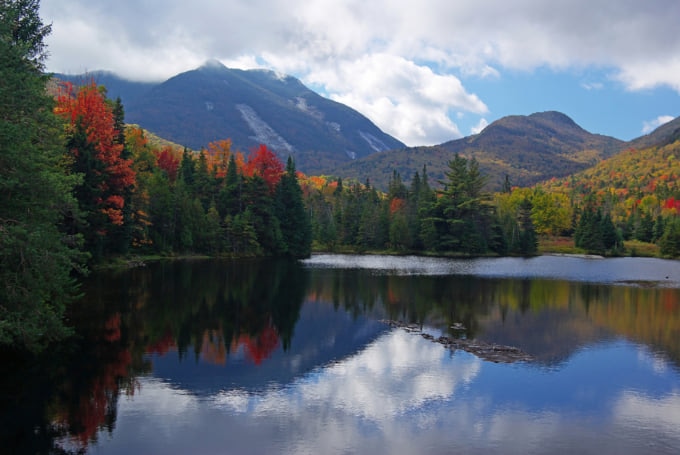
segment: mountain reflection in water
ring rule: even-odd
[[[583,453],[677,453],[680,445],[680,269],[677,262],[656,260],[562,258],[460,260],[320,255],[302,263],[270,261],[179,261],[120,272],[101,272],[86,282],[84,300],[70,313],[80,337],[39,359],[8,358],[9,371],[0,384],[3,405],[1,441],[16,452],[92,451],[96,453],[547,453],[563,451]],[[509,365],[495,364],[461,351],[451,351],[416,334],[388,327],[384,320],[411,322],[431,334],[470,338],[517,347],[531,355],[536,361]]]

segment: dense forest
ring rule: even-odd
[[[602,254],[631,254],[623,244],[628,239],[657,244],[662,256],[680,256],[680,166],[677,159],[680,143],[620,154],[583,173],[526,188],[515,188],[507,177],[501,193],[485,192],[486,179],[475,160],[452,155],[441,181],[431,182],[425,166],[407,183],[395,170],[385,193],[370,184],[333,177],[301,175],[290,156],[285,163],[264,144],[247,154],[233,149],[228,139],[214,142],[198,152],[150,140],[150,134],[126,122],[122,101],[107,99],[106,89],[91,82],[78,86],[53,80],[44,73],[45,38],[51,31],[38,17],[38,0],[21,0],[0,3],[0,268],[0,343],[36,350],[70,333],[63,323],[64,309],[78,294],[78,278],[90,267],[119,258],[192,254],[233,257],[262,256],[296,258],[308,257],[313,248],[330,251],[382,251],[448,255],[532,255],[538,252],[539,239],[550,237],[573,238],[577,251]]]
[[[630,241],[655,246],[663,257],[680,257],[680,187],[677,183],[680,165],[676,158],[680,151],[680,141],[668,145],[624,152],[602,162],[590,169],[563,179],[552,179],[529,188],[514,187],[507,177],[502,192],[490,194],[483,191],[485,180],[475,159],[468,160],[457,155],[450,161],[444,179],[431,186],[425,166],[407,186],[395,170],[390,180],[387,193],[379,193],[370,184],[348,183],[338,179],[312,177],[303,182],[306,203],[312,215],[314,239],[318,247],[333,251],[352,249],[356,251],[385,250],[438,253],[531,255],[537,252],[539,239],[560,239],[572,245],[570,252],[616,255],[637,254],[624,243]]]
[[[44,72],[45,40],[51,28],[41,23],[38,0],[19,0],[0,4],[0,230],[0,344],[38,350],[70,333],[63,323],[64,308],[78,295],[78,279],[89,267],[116,257],[143,254],[197,254],[247,256],[307,257],[311,250],[311,226],[292,158],[285,165],[264,145],[244,157],[241,153],[231,153],[230,141],[218,141],[199,153],[167,147],[153,147],[138,128],[125,128],[123,103],[107,99],[105,89],[90,82],[79,87],[55,82]]]

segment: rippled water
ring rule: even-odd
[[[3,392],[16,398],[17,408],[6,413],[23,417],[4,420],[3,436],[16,453],[37,447],[101,454],[262,454],[399,454],[492,453],[513,454],[572,453],[613,454],[680,453],[680,266],[679,262],[630,258],[612,259],[558,257],[458,260],[433,258],[317,255],[301,264],[209,261],[154,265],[120,274],[96,276],[87,286],[82,315],[74,313],[84,340],[54,365],[27,366],[1,384]],[[517,347],[532,357],[530,361],[496,363],[423,337],[422,333]],[[387,320],[398,320],[414,329],[392,328]]]

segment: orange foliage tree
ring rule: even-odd
[[[57,98],[56,113],[66,120],[67,146],[73,158],[73,171],[83,175],[83,182],[76,189],[76,197],[90,227],[79,227],[85,234],[86,242],[99,244],[106,235],[111,226],[121,226],[124,220],[123,211],[125,200],[124,195],[135,183],[135,173],[132,167],[132,160],[123,158],[124,145],[118,140],[120,132],[116,130],[112,106],[108,103],[104,92],[92,82],[75,90],[72,84],[66,83],[61,86]]]

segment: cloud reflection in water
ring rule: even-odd
[[[506,397],[494,391],[509,382],[530,378],[532,382],[521,385],[527,395],[550,384],[561,371],[535,372],[532,365],[494,365],[463,352],[452,354],[440,345],[400,329],[384,334],[355,355],[316,369],[289,384],[258,391],[232,389],[207,397],[195,397],[154,379],[143,380],[141,393],[119,404],[119,431],[98,453],[132,448],[139,453],[224,453],[361,453],[382,454],[439,453],[548,453],[562,450],[574,453],[643,453],[649,450],[661,453],[673,453],[680,445],[677,429],[680,425],[680,398],[676,392],[653,397],[634,393],[625,388],[613,393],[611,407],[606,407],[603,415],[568,405],[537,407],[521,396]],[[554,390],[556,394],[573,394],[580,386],[574,383],[570,390]],[[648,362],[642,366],[651,375],[656,374]],[[606,355],[610,348],[603,347],[599,355]],[[494,390],[486,390],[492,382]],[[640,355],[632,350],[630,356]]]

